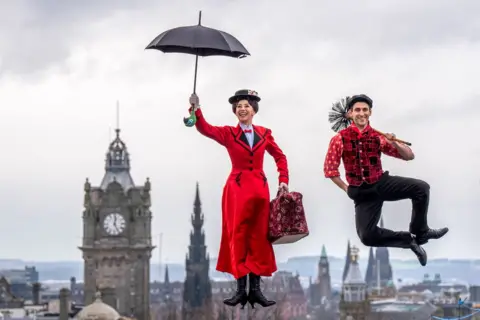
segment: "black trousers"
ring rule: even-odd
[[[357,234],[364,245],[376,247],[386,247],[409,248],[412,241],[411,234],[421,234],[429,229],[427,222],[427,216],[429,201],[429,194],[430,186],[422,180],[397,176],[390,176],[387,170],[378,182],[369,185],[365,183],[358,187],[352,186],[348,186],[348,196],[355,202],[356,224]],[[409,232],[403,231],[393,231],[385,228],[381,228],[377,226],[381,217],[383,203],[386,201],[396,201],[406,199],[412,199],[412,212]]]

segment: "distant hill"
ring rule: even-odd
[[[425,274],[429,274],[431,278],[438,272],[444,281],[450,281],[454,279],[465,282],[469,284],[480,284],[480,260],[435,259],[429,261],[427,267],[420,267],[418,260],[401,260],[391,259],[395,280],[401,278],[405,282],[413,282],[422,280]],[[39,272],[41,281],[49,280],[64,281],[68,281],[71,276],[75,276],[79,282],[83,280],[83,262],[77,261],[66,261],[44,262],[0,259],[0,269],[23,269],[26,265],[31,266],[35,266]],[[307,256],[305,257],[294,257],[289,259],[285,262],[278,263],[279,270],[291,271],[295,273],[299,273],[301,277],[316,277],[317,273],[318,256]],[[333,283],[340,283],[343,269],[345,263],[343,258],[329,257],[332,280]],[[185,274],[185,265],[172,263],[168,265],[169,269],[169,274],[171,281],[183,281]],[[163,281],[164,266],[160,269],[159,264],[152,264],[151,269],[151,276],[152,280],[159,280]],[[229,276],[215,271],[216,260],[211,260],[211,277],[217,279],[230,279]],[[360,265],[362,272],[365,272],[367,260],[361,258]]]

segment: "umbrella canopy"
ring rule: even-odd
[[[201,56],[225,56],[237,58],[242,58],[250,54],[244,46],[233,36],[228,33],[215,29],[199,25],[189,26],[179,27],[165,31],[156,37],[146,48],[159,50],[165,53],[180,53],[191,54]]]
[[[176,53],[191,54],[196,56],[195,64],[193,93],[196,94],[196,88],[198,64],[198,56],[225,56],[237,58],[242,58],[250,55],[246,48],[234,37],[230,34],[219,30],[207,27],[201,25],[201,10],[199,16],[198,25],[178,27],[166,31],[157,36],[145,49],[155,49],[167,53]],[[189,117],[183,119],[186,126],[190,127],[194,125],[196,121],[194,109],[193,107]]]

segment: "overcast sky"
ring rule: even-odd
[[[479,1],[450,1],[445,0],[325,1],[312,0],[271,2],[267,1],[185,1],[128,1],[16,1],[0,2],[0,218],[0,257],[42,260],[81,260],[80,246],[82,231],[83,184],[87,176],[95,186],[101,182],[110,128],[115,127],[115,100],[120,100],[122,136],[131,152],[133,180],[140,185],[150,176],[153,190],[153,231],[156,243],[163,232],[163,260],[183,263],[189,241],[190,221],[196,180],[200,182],[208,249],[212,258],[217,256],[220,234],[220,204],[223,185],[230,169],[230,160],[222,147],[183,124],[193,80],[194,57],[143,50],[156,35],[167,29],[182,25],[196,24],[198,12],[202,8],[204,25],[224,30],[236,36],[253,55],[243,60],[220,57],[200,59],[197,91],[207,120],[218,125],[237,124],[226,99],[237,89],[250,88],[258,91],[262,99],[255,123],[271,128],[276,139],[288,157],[292,189],[303,193],[311,236],[295,244],[276,247],[277,259],[283,260],[295,255],[319,255],[324,243],[330,255],[343,256],[348,237],[367,255],[355,232],[353,204],[341,190],[323,176],[323,160],[332,132],[326,119],[332,102],[345,95],[365,93],[374,99],[373,126],[412,142],[416,157],[413,163],[384,158],[384,168],[395,174],[422,178],[431,184],[430,227],[449,226],[451,230],[444,240],[433,241],[425,246],[430,257],[479,258],[478,241],[480,179],[478,125],[479,110],[480,38]],[[410,217],[410,202],[404,201],[384,205],[385,225],[394,229],[407,229]],[[267,155],[265,168],[272,192],[276,189],[277,175],[273,160]],[[409,250],[390,250],[394,258],[415,258]],[[152,259],[158,262],[158,250]]]

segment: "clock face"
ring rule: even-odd
[[[124,218],[121,214],[117,213],[112,213],[108,215],[107,215],[104,220],[103,226],[106,232],[110,235],[117,235],[121,234],[124,230],[126,226],[126,222]]]

